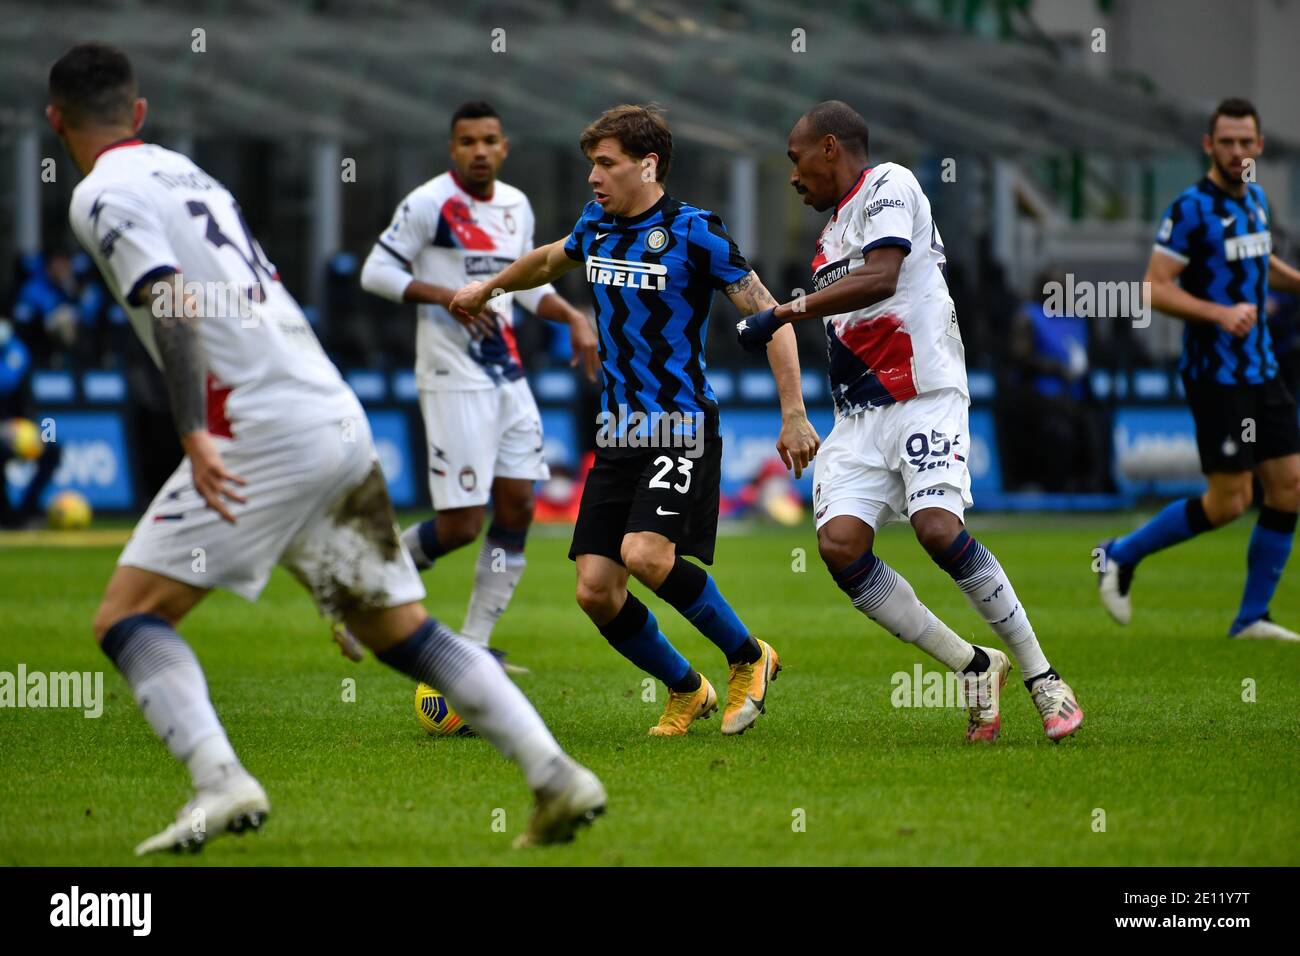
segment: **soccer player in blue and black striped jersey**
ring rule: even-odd
[[[1133,533],[1104,544],[1099,589],[1104,608],[1122,625],[1130,622],[1133,570],[1145,556],[1237,519],[1251,502],[1253,474],[1260,479],[1265,497],[1248,547],[1246,584],[1240,608],[1229,629],[1230,637],[1300,641],[1300,635],[1269,620],[1268,608],[1288,558],[1300,508],[1300,427],[1295,400],[1278,376],[1278,365],[1264,317],[1267,289],[1300,293],[1300,273],[1271,253],[1270,210],[1263,189],[1254,182],[1254,164],[1264,142],[1256,109],[1244,99],[1227,99],[1213,113],[1202,146],[1212,165],[1206,177],[1175,199],[1161,223],[1146,277],[1153,307],[1186,322],[1180,369],[1196,427],[1198,450],[1208,486],[1203,495],[1174,502]]]
[[[712,564],[717,525],[722,451],[717,400],[705,376],[704,332],[715,290],[722,290],[745,316],[776,305],[714,213],[671,197],[663,189],[672,155],[672,134],[657,109],[624,105],[606,111],[583,131],[579,144],[592,165],[588,180],[594,194],[568,237],[529,252],[487,282],[464,287],[452,301],[452,314],[473,328],[493,292],[533,288],[582,265],[595,302],[604,382],[603,407],[596,422],[598,454],[585,486],[570,553],[577,566],[579,604],[617,651],[669,687],[669,699],[652,735],[677,736],[718,708],[716,691],[665,638],[650,610],[627,589],[629,573],[667,602],[723,651],[730,666],[722,733],[742,734],[763,711],[769,682],[781,667],[774,649],[752,636],[705,570],[683,558],[686,554]],[[778,386],[783,422],[777,449],[797,477],[815,454],[820,441],[804,413],[794,333],[784,328],[767,352]]]

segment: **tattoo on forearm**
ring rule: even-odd
[[[746,291],[757,282],[757,278],[754,272],[751,271],[739,280],[725,287],[724,292],[729,296],[736,295]]]
[[[199,318],[174,318],[165,313],[159,317],[155,309],[154,336],[178,434],[183,435],[206,427],[206,367],[198,329]]]
[[[724,292],[743,315],[750,315],[768,308],[774,307],[778,304],[752,270],[741,279],[725,287]]]

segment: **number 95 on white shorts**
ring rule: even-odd
[[[941,389],[877,409],[868,409],[838,421],[817,454],[814,467],[814,517],[818,528],[836,516],[855,516],[875,529],[926,508],[939,507],[963,518],[965,509],[973,506],[967,457],[969,453],[968,399],[957,389]]]

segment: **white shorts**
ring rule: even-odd
[[[493,480],[498,477],[541,481],[551,477],[543,452],[543,437],[540,412],[525,378],[488,389],[420,392],[420,406],[424,421],[428,451],[430,496],[436,511],[485,505],[490,497]]]
[[[838,421],[819,450],[814,463],[814,514],[817,528],[836,516],[851,515],[878,529],[892,520],[932,507],[942,508],[962,519],[965,509],[973,505],[967,459],[969,453],[968,400],[957,389],[941,389],[878,409],[869,409]]]
[[[187,457],[163,486],[136,527],[118,562],[203,588],[222,588],[254,601],[265,586],[278,561],[306,587],[322,612],[335,618],[353,610],[375,610],[420,601],[426,593],[411,558],[400,543],[393,510],[367,422],[363,419],[312,427],[294,435],[252,442],[214,438],[227,470],[248,482],[234,489],[248,500],[246,504],[226,503],[238,523],[231,525],[205,504],[193,487],[190,462]]]

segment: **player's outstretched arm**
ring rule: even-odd
[[[906,251],[901,246],[885,245],[870,251],[862,266],[849,272],[839,280],[816,292],[758,313],[738,324],[737,329],[740,343],[746,350],[754,352],[762,351],[780,326],[789,322],[818,318],[859,310],[894,296]]]
[[[1269,288],[1275,291],[1300,295],[1300,271],[1291,266],[1274,254],[1270,256],[1269,277]]]
[[[783,327],[775,332],[767,348],[767,356],[777,386],[782,416],[782,428],[776,447],[785,466],[798,478],[815,456],[820,445],[820,439],[807,417],[802,394],[801,374],[793,328]],[[746,276],[725,288],[724,292],[742,315],[747,317],[776,307],[777,303],[754,272],[750,271]]]
[[[577,267],[578,263],[564,252],[564,239],[531,250],[489,280],[470,284],[457,291],[449,307],[452,314],[459,321],[471,328],[478,322],[491,297],[496,294],[520,291],[542,285]]]
[[[206,420],[206,365],[197,324],[203,320],[198,302],[184,292],[183,277],[178,273],[171,273],[156,280],[144,293],[144,300],[152,315],[154,337],[174,419],[183,449],[190,460],[195,489],[211,507],[232,524],[236,521],[223,499],[241,503],[246,502],[227,482],[244,485],[244,479],[227,471],[207,429]]]
[[[447,308],[455,292],[452,288],[425,282],[414,278],[410,270],[410,264],[380,243],[375,243],[364,264],[360,276],[361,287],[369,292],[394,302],[430,304]]]
[[[1186,321],[1207,322],[1220,326],[1223,330],[1237,337],[1245,337],[1258,319],[1255,304],[1243,303],[1227,306],[1197,297],[1182,289],[1176,281],[1186,266],[1186,261],[1158,250],[1152,253],[1144,280],[1150,290],[1150,305],[1161,312]]]

